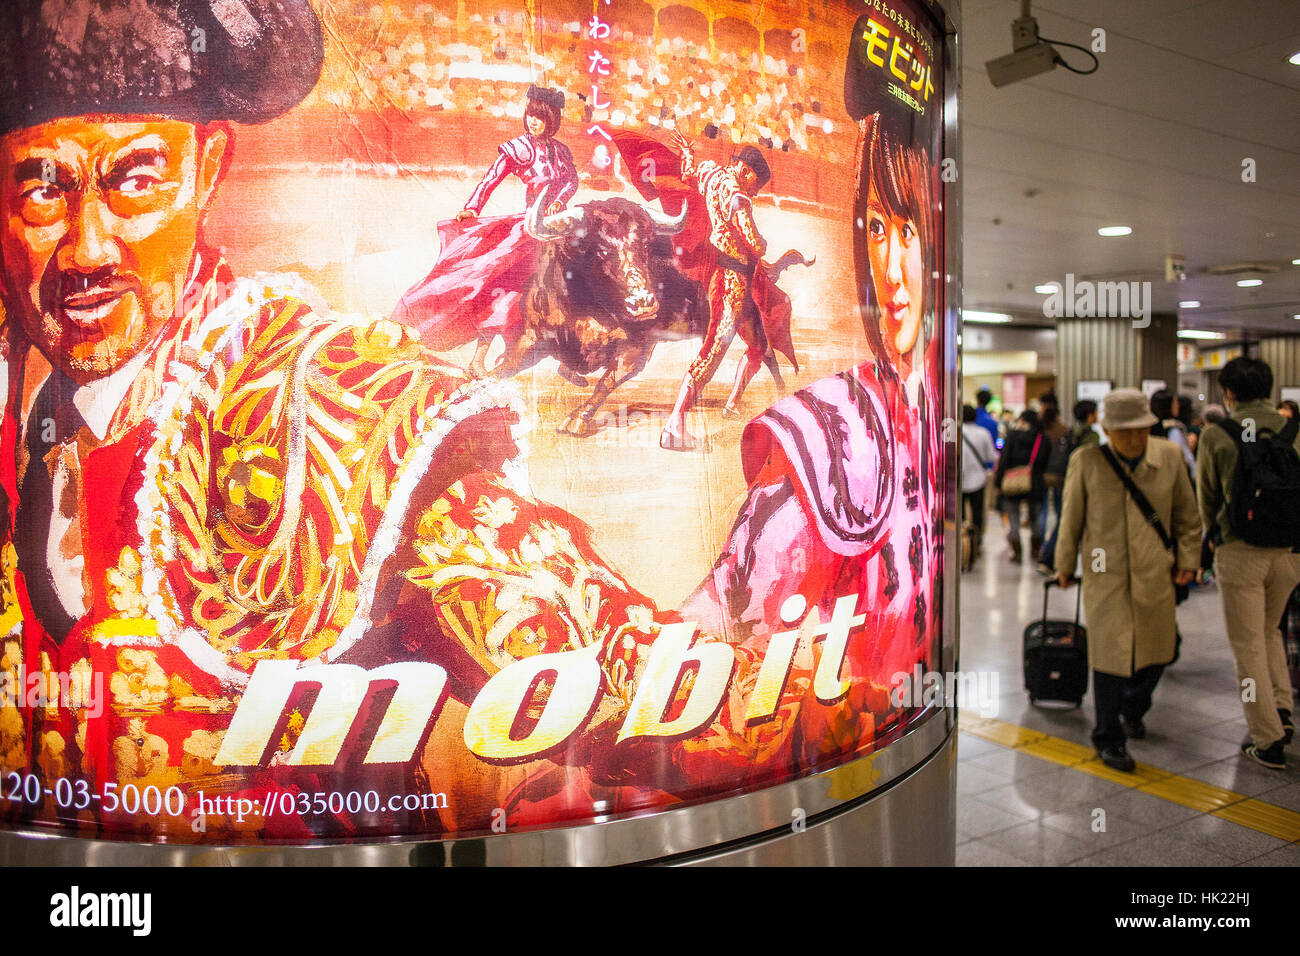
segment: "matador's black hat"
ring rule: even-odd
[[[771,178],[770,166],[760,150],[752,145],[747,145],[738,151],[734,158],[745,162],[755,173],[758,179],[758,188],[762,188]]]
[[[92,114],[161,115],[198,123],[226,120],[244,123],[263,123],[289,110],[303,100],[319,79],[323,59],[322,26],[309,0],[73,0],[6,0],[0,19],[0,135],[62,117]]]
[[[530,85],[527,92],[527,97],[547,104],[553,107],[558,111],[562,111],[565,103],[565,94],[561,90]]]
[[[845,68],[844,99],[846,111],[857,122],[875,113],[880,122],[896,130],[903,141],[929,146],[941,108],[938,87],[942,87],[942,62],[939,58],[944,38],[928,20],[919,20],[912,26],[929,39],[933,48],[927,51],[908,38],[903,49],[911,51],[906,58],[893,59],[891,52],[894,44],[907,37],[896,22],[877,13],[860,15],[852,28]],[[896,66],[903,71],[903,80],[892,70]]]

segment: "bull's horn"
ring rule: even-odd
[[[557,236],[566,234],[583,223],[585,216],[585,207],[577,206],[544,218],[541,227],[543,231],[552,233]]]
[[[684,226],[688,210],[685,200],[678,216],[672,217],[661,211],[648,207],[644,207],[654,223],[655,233],[659,235],[674,235],[681,231]]]
[[[528,209],[525,219],[525,231],[535,238],[544,240],[561,238],[582,222],[585,214],[585,207],[579,206],[545,217],[541,213],[543,204],[546,200],[546,194],[542,192]]]

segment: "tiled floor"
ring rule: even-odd
[[[1300,845],[1168,800],[962,732],[958,744],[957,864],[961,865],[1198,866],[1300,866]],[[1136,761],[1290,810],[1300,812],[1300,742],[1291,750],[1286,771],[1268,771],[1239,756],[1239,745],[1246,735],[1217,590],[1197,589],[1177,611],[1183,639],[1181,658],[1163,676],[1146,722],[1148,739],[1128,743]],[[962,578],[961,671],[998,673],[998,706],[996,719],[1088,746],[1094,708],[1090,692],[1082,708],[1061,710],[1030,706],[1022,685],[1022,628],[1042,614],[1042,578],[1031,565],[1011,565],[997,514],[990,514],[983,559]],[[1052,590],[1051,616],[1072,617],[1075,593]]]

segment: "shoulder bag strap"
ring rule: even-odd
[[[1240,446],[1242,442],[1243,430],[1240,423],[1230,418],[1226,418],[1216,423],[1215,424],[1231,437],[1235,445]]]
[[[983,459],[981,453],[968,436],[967,437],[963,430],[963,440],[976,456],[977,460],[985,467],[988,467],[991,463]]]
[[[1167,533],[1154,508],[1144,494],[1137,488],[1130,475],[1115,455],[1110,446],[1102,446],[1102,451],[1107,461],[1120,479],[1147,521],[1153,526],[1166,549],[1176,552],[1176,541]]]

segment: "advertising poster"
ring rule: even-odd
[[[1026,392],[1027,381],[1025,374],[1003,374],[1002,379],[1002,402],[1005,407],[1021,408],[1025,406],[1027,397]]]
[[[480,836],[606,820],[740,794],[814,774],[887,746],[944,704],[919,694],[920,676],[941,668],[949,447],[943,419],[956,383],[944,323],[943,36],[920,0],[781,2],[598,0],[14,0],[0,11],[0,265],[5,403],[0,449],[0,827],[103,839],[222,844]]]

